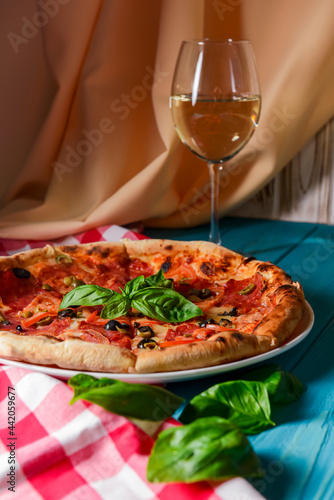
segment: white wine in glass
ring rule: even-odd
[[[253,134],[258,122],[261,105],[260,91],[254,56],[249,40],[223,41],[204,39],[182,42],[174,74],[170,103],[174,124],[179,136],[192,152],[207,162],[209,168],[211,185],[211,220],[210,241],[221,244],[218,212],[219,190],[219,171],[224,163],[238,153],[247,143]]]

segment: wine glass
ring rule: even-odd
[[[229,40],[221,41],[202,39],[182,42],[175,69],[172,85],[170,104],[175,128],[181,140],[194,153],[207,162],[210,174],[211,194],[211,227],[209,240],[221,245],[218,210],[219,192],[219,172],[223,167],[223,163],[235,156],[247,143],[253,134],[258,122],[261,104],[260,90],[253,51],[249,40]]]

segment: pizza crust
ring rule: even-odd
[[[4,256],[0,257],[0,271],[17,267],[32,266],[39,261],[48,262],[53,261],[59,255],[67,255],[70,257],[78,257],[86,255],[94,255],[103,259],[109,257],[124,253],[125,248],[122,242],[100,242],[98,243],[90,243],[86,244],[55,246],[47,245],[44,247],[21,252],[8,257]]]
[[[150,264],[155,266],[156,272],[160,267],[161,263],[168,258],[181,258],[185,256],[194,259],[195,263],[191,263],[196,273],[200,278],[218,280],[224,279],[229,273],[233,273],[240,265],[244,259],[241,255],[223,247],[210,242],[200,241],[189,241],[189,242],[170,240],[146,240],[136,241],[123,239],[126,250],[130,258],[138,258]],[[213,266],[208,267],[208,272],[200,265],[195,261],[199,257]],[[217,266],[213,265],[217,262]]]
[[[275,295],[277,302],[277,304],[273,311],[266,315],[253,331],[254,335],[266,336],[270,336],[273,341],[274,347],[278,347],[284,343],[289,337],[302,318],[305,307],[305,301],[302,293],[290,284],[286,284],[278,287],[275,291]]]
[[[21,267],[25,265],[32,265],[37,262],[41,260],[46,261],[49,259],[54,258],[56,254],[55,249],[56,248],[49,245],[44,246],[46,247],[34,249],[18,253],[9,257],[0,257],[0,271],[17,267]]]
[[[183,370],[219,365],[254,356],[270,350],[274,347],[271,337],[260,336],[238,332],[225,332],[213,335],[209,341],[204,341],[171,347],[166,349],[140,352],[137,357],[136,365],[134,371],[138,373],[146,373]]]
[[[64,368],[87,371],[105,372],[126,373],[135,366],[136,357],[130,350],[116,345],[109,345],[85,342],[79,339],[68,339],[64,341],[60,341],[43,336],[23,336],[4,331],[0,331],[0,352],[2,357],[8,359],[42,365],[55,365]]]

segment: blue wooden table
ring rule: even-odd
[[[304,341],[289,351],[271,360],[297,375],[308,388],[300,400],[277,411],[273,416],[278,426],[249,439],[261,460],[266,475],[260,480],[255,480],[251,483],[269,500],[334,500],[334,435],[333,422],[334,400],[334,227],[316,224],[233,218],[221,219],[221,233],[223,245],[233,250],[253,255],[258,259],[275,263],[302,284],[307,300],[315,312],[315,325]],[[182,240],[208,240],[209,226],[200,226],[195,228],[179,229],[154,229],[146,228],[145,232],[149,237]],[[234,378],[239,373],[227,374],[193,381],[168,384],[168,389],[188,399],[218,382]]]

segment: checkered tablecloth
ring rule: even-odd
[[[47,375],[18,367],[0,365],[0,500],[22,499],[27,500],[45,499],[50,500],[193,500],[259,500],[264,498],[246,481],[239,477],[220,484],[203,482],[191,484],[151,484],[146,479],[146,469],[149,454],[153,444],[153,439],[127,419],[110,413],[96,405],[80,401],[71,406],[72,389],[63,381]],[[123,237],[142,239],[141,235],[116,226],[107,226],[52,242],[56,244],[86,243],[96,241],[116,241]],[[51,242],[12,240],[0,240],[0,254],[7,255],[41,246]],[[15,395],[14,404],[9,404],[8,391]],[[176,421],[170,419],[163,426],[177,425]],[[12,420],[8,416],[15,416],[15,425]],[[12,485],[15,490],[8,490]]]

